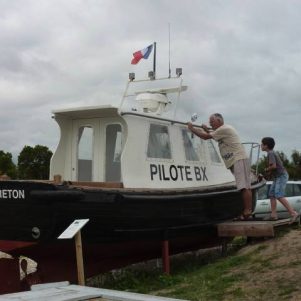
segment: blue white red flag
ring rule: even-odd
[[[148,59],[149,56],[152,50],[153,46],[152,44],[147,47],[141,50],[137,51],[133,53],[134,58],[132,59],[131,64],[137,64],[142,58],[147,59]]]

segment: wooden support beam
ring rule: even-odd
[[[82,243],[81,236],[81,231],[78,231],[75,236],[76,257],[77,263],[78,282],[78,284],[84,286],[85,284],[84,268],[83,261]]]
[[[263,223],[258,224],[260,223],[255,224],[250,222],[232,222],[234,223],[222,224],[218,225],[218,235],[221,237],[229,237],[242,236],[261,237],[268,236],[273,237],[274,235],[274,230],[272,225],[267,224]]]
[[[170,273],[170,266],[169,249],[169,242],[168,240],[164,240],[162,243],[162,256],[163,270],[165,274],[169,275]]]
[[[233,237],[237,236],[258,237],[274,237],[275,233],[274,228],[278,226],[284,225],[288,225],[290,223],[290,219],[282,219],[275,221],[234,221],[224,222],[217,225],[217,228],[219,237]]]
[[[221,253],[223,257],[227,252],[227,246],[228,240],[227,238],[223,238],[222,240],[221,249]]]

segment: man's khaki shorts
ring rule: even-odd
[[[238,191],[239,190],[246,189],[250,189],[251,187],[251,179],[250,172],[251,174],[249,159],[244,159],[236,161],[230,169],[235,178],[236,183]]]

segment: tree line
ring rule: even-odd
[[[13,157],[11,153],[0,150],[0,175],[6,175],[13,179],[41,179],[41,180],[49,178],[49,170],[50,160],[52,156],[52,152],[45,146],[37,145],[33,147],[29,146],[24,146],[18,157],[17,164],[13,163]]]
[[[45,146],[37,145],[33,147],[29,146],[24,146],[18,157],[17,164],[13,163],[13,158],[11,153],[0,150],[0,175],[6,174],[8,176],[12,179],[49,179],[49,172],[50,160],[52,156],[52,152]],[[277,152],[282,160],[289,174],[291,180],[301,180],[301,152],[294,150],[291,155],[290,159],[282,152]],[[258,162],[258,173],[264,174],[264,169],[268,166],[266,154]],[[255,169],[256,169],[256,166],[251,166]]]

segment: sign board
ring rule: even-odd
[[[78,231],[80,231],[83,226],[90,220],[88,219],[80,219],[78,220],[74,220],[72,224],[57,238],[60,239],[70,239],[74,237]]]

